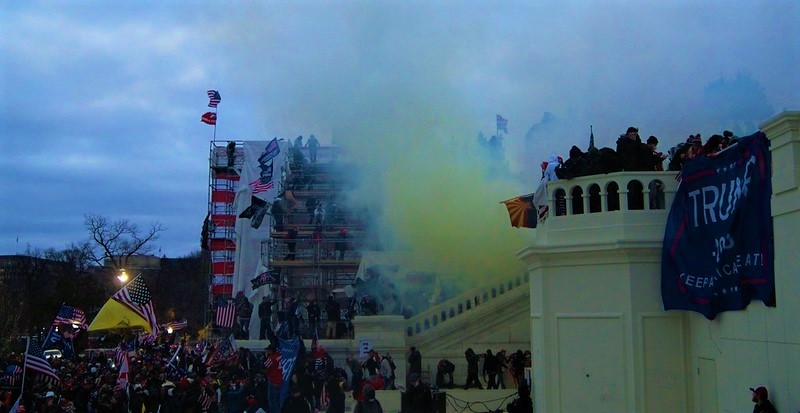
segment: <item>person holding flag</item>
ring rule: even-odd
[[[498,135],[500,131],[502,131],[507,134],[508,133],[507,126],[507,119],[506,119],[502,116],[498,114],[497,116],[496,114],[496,131]]]

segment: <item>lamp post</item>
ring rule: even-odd
[[[119,273],[116,278],[120,281],[119,282],[124,284],[124,283],[128,281],[129,277],[125,269],[121,269],[120,268]]]

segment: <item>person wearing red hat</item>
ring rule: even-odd
[[[259,404],[257,398],[253,395],[251,395],[247,397],[246,402],[247,406],[244,412],[247,413],[267,413],[257,404]]]
[[[776,409],[773,405],[768,399],[768,392],[765,386],[758,386],[754,388],[750,388],[752,395],[752,400],[755,404],[754,406],[753,413],[777,413]]]

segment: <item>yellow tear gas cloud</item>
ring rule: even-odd
[[[477,143],[475,130],[467,131],[471,123],[456,115],[450,105],[445,113],[442,108],[407,101],[404,109],[393,108],[390,118],[373,113],[369,119],[347,129],[339,141],[343,144],[362,175],[360,188],[352,194],[352,202],[379,205],[380,212],[374,225],[381,237],[387,244],[409,251],[416,266],[436,271],[448,282],[452,282],[465,288],[485,283],[485,279],[502,278],[522,274],[523,264],[514,256],[525,244],[525,239],[532,235],[530,230],[512,228],[504,205],[498,202],[523,193],[522,185],[511,180],[488,176],[489,157],[483,152]]]

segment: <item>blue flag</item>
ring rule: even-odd
[[[768,306],[775,306],[773,226],[770,207],[771,187],[771,157],[768,140],[762,131],[742,139],[735,145],[713,156],[700,156],[683,165],[682,179],[670,211],[666,227],[662,253],[661,290],[664,310],[678,309],[689,310],[703,314],[708,319],[714,319],[719,312],[744,309],[753,299],[761,300]]]
[[[282,375],[282,385],[280,395],[280,405],[282,406],[286,399],[288,398],[291,384],[291,378],[296,362],[299,350],[299,339],[295,337],[291,339],[286,339],[280,338],[279,343],[280,359]]]

